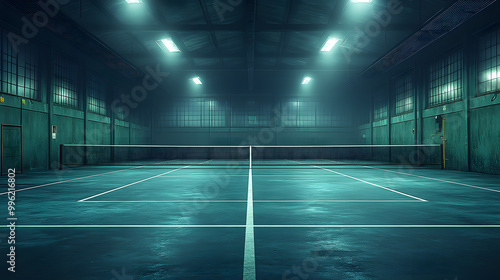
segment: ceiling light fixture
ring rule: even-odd
[[[372,0],[351,0],[351,3],[368,3],[372,2]]]
[[[173,41],[172,38],[167,38],[160,40],[156,41],[162,50],[165,50],[165,48],[170,52],[180,52],[180,50]]]
[[[132,4],[138,4],[142,2],[141,0],[126,0],[127,3]]]
[[[196,85],[201,85],[202,83],[199,77],[194,78],[192,79],[194,83],[198,84]]]
[[[334,46],[340,41],[342,40],[334,37],[330,37],[323,46],[321,50],[323,52],[327,52],[331,51]]]
[[[305,84],[307,84],[313,79],[310,77],[305,77],[302,82],[303,86]]]

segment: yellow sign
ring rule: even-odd
[[[4,103],[5,101],[4,97],[0,97],[0,103]]]
[[[22,105],[26,105],[26,103],[25,99],[22,99]]]

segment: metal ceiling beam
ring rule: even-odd
[[[224,60],[222,59],[220,50],[218,45],[217,40],[214,34],[214,32],[210,31],[210,38],[211,42],[216,50],[219,59],[219,63],[222,65],[224,65]],[[203,0],[199,0],[199,3],[205,20],[209,26],[212,26],[212,23],[209,17],[207,12],[207,8]]]
[[[119,20],[112,14],[100,3],[94,0],[89,0],[90,3],[95,7],[109,19],[113,21],[114,22],[119,22]],[[135,35],[129,32],[125,33],[134,41],[140,46],[145,53],[150,53],[149,51]]]
[[[349,68],[327,69],[320,69],[304,68],[278,67],[276,68],[257,68],[253,70],[256,72],[276,72],[280,73],[285,72],[306,72],[310,73],[317,72],[329,72],[333,73],[338,72],[359,72],[359,68]],[[203,68],[197,67],[199,68],[183,69],[174,69],[174,68],[164,70],[173,73],[186,73],[199,72],[197,73],[206,72],[226,72],[230,73],[235,72],[245,72],[249,71],[245,68],[229,68],[225,67],[223,68],[219,68],[207,67]]]
[[[152,15],[159,21],[162,26],[168,26],[168,24],[163,14],[162,14],[160,9],[158,8],[153,7],[152,5],[156,5],[157,6],[163,4],[159,1],[158,1],[150,0],[152,1],[143,2],[145,6],[151,14]],[[176,31],[171,31],[170,35],[175,42],[175,43],[182,53],[187,53],[188,51],[182,40]],[[195,66],[193,60],[188,58],[189,64],[193,67]]]
[[[197,59],[219,59],[217,58],[230,59],[240,58],[242,59],[246,58],[247,53],[246,52],[230,54],[226,54],[222,53],[218,54],[196,54],[187,52],[187,53],[178,54],[184,58]],[[321,54],[310,52],[305,53],[254,53],[254,59],[263,58],[275,58],[279,56],[281,58],[317,58]],[[357,56],[355,57],[372,58],[376,56],[380,56],[380,53],[365,51],[355,55]],[[144,59],[145,55],[133,53],[129,54],[125,53],[123,55],[132,59]],[[339,53],[337,56],[342,58],[343,54]]]
[[[281,54],[283,51],[284,46],[286,39],[286,32],[283,32],[281,38],[278,55],[276,57],[275,66],[278,66],[281,55]],[[290,17],[293,7],[293,1],[288,1],[287,4],[287,14],[285,23],[288,25]]]
[[[123,32],[127,31],[134,32],[134,31],[141,32],[216,32],[246,32],[246,26],[238,24],[212,25],[167,25],[163,26],[159,25],[138,25],[132,26],[113,24],[115,25],[87,25],[86,28],[95,32]],[[325,24],[257,24],[255,27],[255,32],[302,32],[316,32],[314,31],[323,32],[329,31],[348,32],[356,32],[353,27]],[[391,25],[384,29],[389,32],[394,31],[414,31],[420,25],[412,23],[407,24]]]

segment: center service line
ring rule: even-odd
[[[248,189],[247,208],[246,226],[245,235],[244,264],[243,276],[243,280],[255,280],[256,278],[255,258],[254,237],[254,228],[253,205],[253,193],[252,174],[252,170],[250,167],[249,170]]]

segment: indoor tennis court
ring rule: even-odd
[[[336,279],[371,280],[379,279],[422,280],[500,279],[500,126],[496,123],[500,118],[500,26],[498,1],[308,0],[231,1],[79,0],[6,1],[0,1],[0,161],[0,203],[4,219],[0,233],[0,279],[149,279],[331,280]]]

